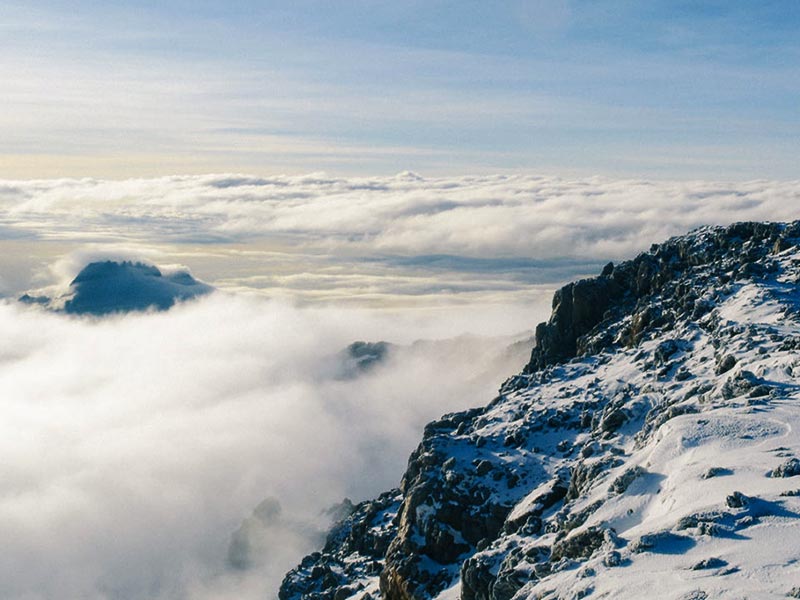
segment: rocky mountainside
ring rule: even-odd
[[[660,597],[686,599],[800,597],[800,287],[800,221],[791,224],[741,223],[724,228],[705,228],[658,245],[630,261],[605,267],[600,276],[570,284],[555,293],[551,318],[537,328],[532,358],[522,373],[509,379],[488,406],[448,415],[428,425],[398,488],[359,505],[330,532],[323,549],[306,557],[283,581],[280,600],[455,599],[480,600]]]

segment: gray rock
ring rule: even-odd
[[[605,530],[598,527],[590,527],[585,530],[564,539],[554,544],[551,556],[551,561],[556,562],[563,559],[584,559],[588,558],[602,547],[606,539]]]
[[[727,566],[727,562],[719,558],[715,557],[711,557],[706,559],[702,559],[690,567],[691,570],[699,570],[716,569],[721,568]]]
[[[732,355],[728,354],[721,358],[716,367],[715,372],[718,375],[726,373],[730,370],[735,366],[737,362],[736,358]]]
[[[800,475],[800,461],[796,458],[791,458],[779,466],[772,470],[769,474],[770,477],[776,477],[781,478],[792,477]]]
[[[739,491],[735,491],[726,497],[726,505],[730,508],[736,509],[746,507],[749,503],[749,498],[740,492]]]

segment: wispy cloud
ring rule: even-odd
[[[7,541],[0,566],[0,596],[9,600],[70,598],[101,599],[264,598],[274,593],[284,571],[314,546],[313,525],[320,511],[348,496],[358,500],[395,485],[424,423],[449,410],[487,401],[503,378],[522,366],[525,354],[503,355],[509,339],[468,338],[396,349],[386,363],[355,379],[339,379],[337,353],[356,339],[409,341],[409,337],[437,332],[436,322],[343,309],[298,309],[276,302],[218,295],[159,314],[126,316],[103,321],[79,320],[0,303],[0,330],[5,341],[0,356],[0,395],[4,416],[0,431],[0,536]],[[225,571],[230,535],[266,496],[280,500],[287,522],[306,523],[308,528],[271,529],[259,543],[269,556],[268,564],[242,575]]]
[[[386,3],[296,3],[290,8],[251,2],[229,3],[223,12],[173,1],[134,9],[120,2],[77,6],[54,2],[35,8],[14,2],[5,7],[0,63],[4,73],[0,176],[27,177],[69,175],[122,176],[243,170],[269,174],[324,169],[339,173],[387,173],[409,168],[436,174],[530,168],[558,173],[731,178],[793,177],[798,132],[793,110],[798,90],[796,10],[735,2],[712,11],[660,2],[646,8],[630,2],[512,2],[501,5],[406,2],[394,9]]]

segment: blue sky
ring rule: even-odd
[[[714,179],[796,178],[800,143],[800,2],[575,0],[482,2],[417,1],[295,2],[167,2],[6,2],[0,10],[0,65],[6,81],[0,89],[0,177],[100,176],[113,177],[232,171],[266,174],[318,171],[347,174],[386,174],[408,169],[431,175],[519,171],[539,173]]]

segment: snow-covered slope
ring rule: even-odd
[[[568,285],[555,295],[552,319],[537,328],[537,343],[525,372],[508,380],[489,406],[446,416],[428,425],[399,488],[359,506],[330,533],[324,549],[307,558],[284,579],[280,599],[410,599],[659,598],[800,598],[800,246],[800,225],[743,223],[726,228],[707,228],[669,241],[627,263],[607,266],[600,277]]]

